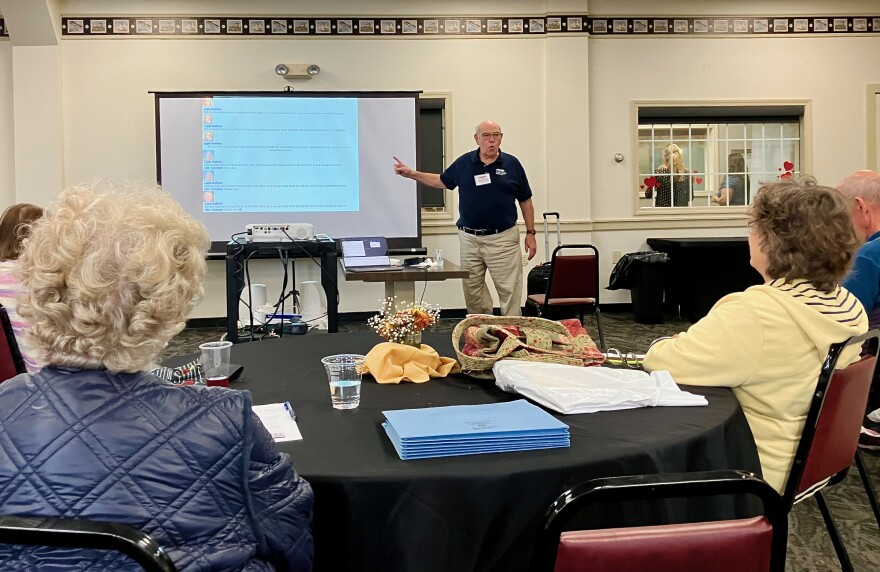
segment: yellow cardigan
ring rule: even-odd
[[[830,293],[820,292],[804,281],[785,282],[779,279],[722,298],[704,318],[676,338],[660,340],[651,347],[644,360],[645,371],[668,370],[677,383],[686,385],[731,387],[744,411],[757,445],[764,477],[780,494],[784,489],[822,363],[831,345],[868,331],[868,319],[863,307],[854,296],[840,286]],[[858,358],[858,348],[853,348],[839,359],[838,367],[844,367]]]

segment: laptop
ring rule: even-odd
[[[375,271],[392,271],[403,270],[402,266],[392,265],[388,252],[386,237],[357,237],[340,239],[343,254],[342,263],[345,270],[354,272]]]

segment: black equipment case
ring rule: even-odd
[[[529,272],[527,278],[527,295],[546,293],[548,283],[551,269],[551,254],[549,246],[549,236],[548,217],[555,216],[557,240],[557,246],[562,245],[561,238],[560,217],[558,212],[546,212],[542,214],[544,221],[545,257],[544,262],[533,267]]]

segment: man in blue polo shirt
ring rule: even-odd
[[[435,188],[459,189],[459,217],[457,224],[459,231],[461,265],[469,272],[469,277],[462,281],[467,312],[492,314],[493,304],[485,279],[485,272],[489,271],[498,294],[502,315],[521,315],[523,276],[516,206],[518,202],[526,227],[526,236],[524,244],[530,261],[537,251],[534,223],[534,210],[531,198],[532,194],[525,171],[517,158],[500,150],[503,135],[500,125],[493,121],[483,121],[476,128],[474,138],[479,148],[461,156],[441,174],[420,172],[408,167],[395,157],[395,170],[397,174]]]
[[[851,270],[841,284],[860,300],[869,316],[869,327],[873,329],[880,327],[880,173],[863,169],[849,176],[839,183],[838,188],[841,192],[852,200],[852,218],[857,237],[864,243],[856,253]],[[880,388],[875,385],[871,391],[867,416],[864,421],[859,443],[862,448],[880,451]]]

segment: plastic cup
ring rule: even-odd
[[[435,263],[438,268],[442,268],[444,263],[444,249],[434,249],[434,257]]]
[[[232,342],[230,341],[217,341],[213,342],[208,342],[204,343],[199,346],[201,353],[200,361],[204,369],[206,378],[211,377],[213,370],[220,365],[230,363]]]
[[[355,354],[339,354],[322,358],[328,377],[332,406],[337,409],[349,409],[358,408],[360,401],[361,383],[362,375],[361,370],[366,356]]]

